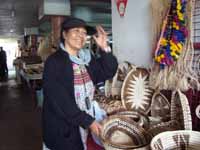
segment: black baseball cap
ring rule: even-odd
[[[63,22],[61,28],[62,32],[63,31],[67,30],[66,31],[72,28],[80,27],[84,27],[86,30],[88,35],[93,35],[97,32],[95,28],[91,26],[87,25],[87,23],[83,20],[78,18],[72,17],[66,17],[66,18]]]

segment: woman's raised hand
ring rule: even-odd
[[[108,38],[107,34],[103,28],[101,27],[103,26],[98,25],[97,27],[96,25],[97,34],[95,35],[93,35],[93,37],[97,45],[103,50],[107,49],[108,47]]]

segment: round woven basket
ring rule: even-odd
[[[159,134],[153,138],[150,145],[152,150],[200,150],[200,132],[188,130],[179,130],[175,131],[169,131],[163,132]]]
[[[116,111],[115,111],[109,114],[112,115],[116,115],[121,116],[127,118],[129,118],[135,122],[140,126],[144,128],[144,129],[148,129],[150,125],[150,121],[147,115],[143,113],[134,111],[127,110],[121,109]]]
[[[138,68],[135,70],[131,70],[126,77],[123,83],[121,93],[121,98],[123,106],[127,109],[136,111],[143,112],[147,114],[150,111],[151,101],[153,94],[153,89],[150,88],[149,83],[149,73],[147,69],[143,68]]]
[[[121,116],[119,116],[113,115],[104,120],[102,124],[103,125],[102,128],[101,137],[103,145],[106,150],[122,150],[126,149],[133,150],[148,150],[149,148],[150,138],[148,134],[145,130],[132,120],[130,119],[124,118]]]

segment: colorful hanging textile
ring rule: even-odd
[[[160,64],[160,67],[164,69],[165,66],[169,66],[174,64],[174,62],[176,62],[180,55],[183,49],[186,39],[188,35],[188,30],[186,26],[186,7],[187,1],[185,0],[172,0],[170,8],[163,23],[162,31],[155,52],[154,61]]]

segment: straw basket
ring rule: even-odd
[[[168,131],[180,130],[181,128],[179,122],[178,122],[175,120],[171,120],[167,122],[164,122],[154,125],[149,128],[147,132],[148,132],[148,133],[152,138],[158,134],[163,132]]]
[[[102,143],[103,143],[105,149],[108,150],[122,150],[126,149],[133,150],[148,150],[149,148],[150,139],[149,136],[145,130],[132,120],[126,118],[126,119],[121,116],[121,117],[113,115],[114,116],[109,117],[103,121],[103,126],[101,134]]]
[[[123,82],[128,73],[129,72],[133,69],[135,70],[136,68],[137,67],[132,64],[126,61],[120,64],[119,65],[117,71],[117,72],[113,78],[113,80],[111,86],[111,94],[114,98],[114,96],[119,96],[119,98],[121,94],[121,90]]]
[[[160,92],[158,91],[154,93],[152,98],[151,109],[151,116],[155,118],[167,118],[165,117],[170,115],[170,105],[167,98]]]
[[[179,90],[172,92],[171,107],[171,120],[176,120],[180,123],[181,127],[181,129],[190,130],[192,130],[192,122],[191,113],[187,97]]]
[[[149,83],[149,71],[144,68],[138,68],[135,70],[131,70],[126,77],[123,83],[121,93],[121,98],[123,106],[128,109],[141,112],[148,113],[150,110],[150,106],[153,93],[153,90],[150,88]]]
[[[200,132],[187,130],[179,130],[175,131],[169,131],[161,133],[154,137],[151,142],[151,149],[154,150],[200,150]]]
[[[120,109],[122,110],[118,110],[116,111],[111,113],[110,115],[116,115],[121,116],[125,118],[129,118],[135,122],[140,126],[144,128],[144,129],[148,129],[150,125],[150,121],[147,115],[143,113],[139,112],[132,111],[128,110]]]
[[[110,114],[111,112],[119,110],[123,108],[122,103],[120,100],[114,100],[106,98],[100,101],[98,101],[99,104],[101,108],[105,110],[107,114]]]

